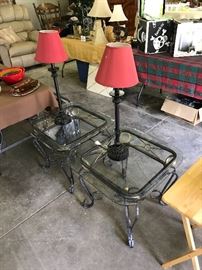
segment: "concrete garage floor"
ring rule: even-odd
[[[38,163],[38,155],[30,140],[1,155],[0,165],[2,173],[0,179],[0,270],[99,270],[108,269],[125,270],[161,270],[161,263],[184,253],[187,249],[184,233],[179,214],[167,206],[162,206],[149,197],[140,204],[140,217],[134,229],[135,246],[132,250],[126,244],[126,235],[124,213],[123,208],[104,198],[95,202],[95,206],[87,210],[80,207],[80,201],[85,197],[77,181],[75,194],[71,195],[66,189],[67,185],[66,179],[60,170],[55,165],[49,169],[42,169]],[[137,129],[166,142],[170,147],[176,149],[179,157],[177,170],[180,175],[194,162],[202,155],[202,123],[194,127],[181,119],[170,116],[160,111],[163,100],[157,91],[147,90],[142,97],[140,107],[135,107],[136,88],[127,91],[121,106],[121,125]],[[92,109],[113,116],[113,107],[111,99],[85,90],[85,85],[79,81],[76,66],[74,62],[65,65],[65,78],[61,78],[61,72],[59,78],[62,94],[75,102],[79,102]],[[24,122],[4,130],[5,137],[8,141],[21,136],[31,128]],[[52,79],[46,67],[38,67],[28,71],[27,74],[47,84],[52,85]],[[190,261],[172,268],[178,270],[188,270],[192,269]],[[202,238],[199,229],[194,229],[197,245],[202,245]]]

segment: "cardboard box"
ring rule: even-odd
[[[172,20],[163,19],[159,20],[152,21],[148,21],[145,19],[140,18],[137,33],[137,38],[139,49],[145,52],[145,53],[152,54],[158,53],[165,52],[169,51],[171,35],[173,34],[173,25]]]
[[[202,108],[196,109],[197,108],[193,108],[175,101],[167,99],[166,98],[161,108],[161,110],[172,115],[179,117],[185,120],[186,120],[194,125],[195,125],[201,122],[202,120]]]
[[[193,56],[202,55],[202,21],[185,21],[187,22],[179,21],[174,21],[173,25],[174,33],[171,43],[170,50],[171,48],[171,54],[175,57]]]

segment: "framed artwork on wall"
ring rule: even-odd
[[[148,19],[159,18],[164,14],[165,10],[165,0],[154,0],[156,1],[150,0],[140,0],[139,11],[140,18],[141,17]]]

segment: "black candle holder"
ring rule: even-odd
[[[122,161],[128,158],[129,154],[129,149],[127,145],[120,142],[120,118],[119,105],[121,101],[121,97],[124,93],[117,88],[116,88],[109,94],[113,97],[113,101],[115,109],[115,137],[114,144],[108,146],[108,149],[107,154],[109,158],[115,161]]]

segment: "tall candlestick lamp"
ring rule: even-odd
[[[114,88],[114,90],[111,95],[113,96],[113,101],[115,108],[115,136],[114,143],[108,146],[107,154],[109,158],[116,161],[120,161],[124,160],[128,158],[129,152],[128,148],[126,144],[120,142],[120,121],[119,104],[121,101],[120,89],[127,89],[135,85],[139,82],[134,59],[131,46],[126,43],[114,42],[116,43],[108,43],[105,49],[98,71],[95,79],[97,83],[101,84],[101,85]]]
[[[65,51],[59,35],[58,31],[52,30],[40,30],[39,33],[36,52],[35,59],[37,62],[41,63],[50,64],[50,68],[48,69],[51,73],[53,79],[57,97],[59,109],[58,113],[56,117],[55,122],[57,125],[63,125],[67,124],[71,122],[71,118],[68,114],[64,112],[62,108],[62,104],[57,75],[58,68],[54,64],[59,63],[66,61],[68,58],[68,56]]]

